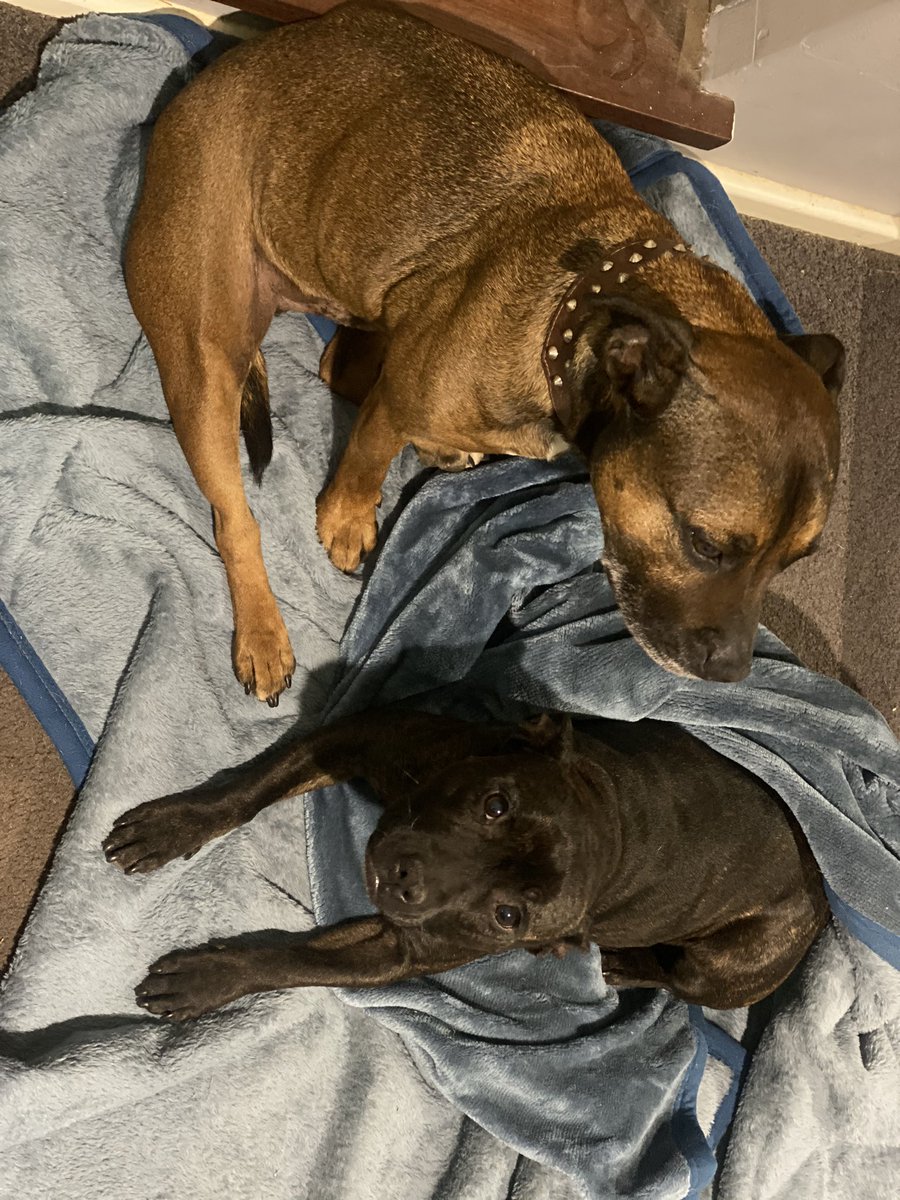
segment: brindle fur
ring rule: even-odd
[[[364,873],[375,914],[305,934],[179,950],[156,962],[137,989],[138,1003],[153,1013],[176,1020],[192,1017],[246,993],[292,986],[372,986],[439,971],[516,947],[559,954],[595,942],[601,947],[604,976],[615,987],[664,987],[692,1003],[733,1008],[770,994],[798,962],[829,915],[820,873],[798,825],[772,789],[673,724],[592,721],[574,733],[569,719],[545,714],[519,727],[476,725],[436,716],[385,710],[349,718],[292,745],[281,745],[221,781],[137,806],[119,818],[103,844],[107,858],[128,873],[150,872],[243,824],[273,802],[358,776],[370,781],[385,809],[368,846]],[[518,907],[521,919],[514,929],[498,925],[498,905]],[[485,807],[500,796],[509,812],[492,820]]]

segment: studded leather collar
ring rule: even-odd
[[[666,239],[655,240],[651,238],[626,243],[607,252],[604,258],[593,265],[570,286],[554,312],[543,346],[542,363],[554,409],[565,427],[572,407],[567,378],[578,335],[591,310],[586,301],[620,285],[650,262],[670,254],[683,254],[689,251],[684,243]]]

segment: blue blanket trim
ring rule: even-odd
[[[173,14],[157,13],[135,14],[131,19],[152,23],[172,34],[192,57],[206,50],[215,39],[209,28],[192,19]]]
[[[728,1067],[731,1072],[731,1083],[720,1103],[715,1115],[708,1140],[713,1150],[717,1148],[722,1137],[730,1126],[734,1114],[741,1085],[748,1063],[748,1052],[738,1041],[718,1026],[709,1021],[699,1008],[695,1015],[696,1024],[706,1041],[708,1053]]]
[[[679,1090],[673,1121],[673,1133],[689,1166],[691,1185],[685,1200],[695,1200],[712,1179],[716,1171],[715,1147],[732,1120],[745,1059],[743,1048],[706,1020],[700,1010],[691,1008],[691,1021],[698,1049]],[[628,173],[639,192],[668,175],[683,173],[690,179],[705,210],[745,274],[752,295],[776,327],[789,332],[802,332],[800,322],[759,252],[748,235],[722,187],[708,170],[671,148],[661,148],[637,163]],[[6,608],[0,600],[0,662],[55,745],[77,786],[83,782],[95,746],[84,726]],[[734,1080],[716,1115],[709,1141],[704,1136],[697,1120],[697,1094],[709,1053],[731,1066]],[[186,18],[162,14],[136,17],[159,25],[179,40],[192,57],[207,49],[214,39],[209,30]],[[871,944],[879,929],[829,891],[832,908],[852,933],[865,926],[864,940]],[[329,341],[338,326],[326,318],[312,316],[308,318],[324,342]],[[880,953],[900,968],[900,950],[886,945]]]
[[[15,621],[4,603],[0,599],[0,665],[6,672],[57,749],[71,776],[76,788],[84,781],[95,745],[83,724]]]
[[[335,322],[328,318],[317,314],[305,314],[307,319],[325,344],[331,340],[337,330],[338,326]]]
[[[835,893],[825,880],[825,890],[829,905],[836,919],[855,937],[866,945],[896,969],[900,970],[900,938],[854,909]]]
[[[696,1053],[685,1075],[676,1101],[672,1125],[673,1136],[690,1170],[690,1188],[683,1200],[698,1200],[713,1178],[718,1168],[716,1150],[721,1139],[731,1125],[748,1059],[747,1052],[739,1042],[707,1019],[699,1006],[690,1005],[689,1013],[696,1044]],[[725,1064],[731,1072],[731,1083],[719,1105],[708,1137],[703,1134],[697,1115],[697,1097],[707,1062],[710,1055]]]
[[[692,1005],[689,1009],[691,1027],[696,1046],[695,1055],[683,1079],[676,1101],[671,1123],[672,1135],[681,1153],[687,1162],[690,1174],[690,1188],[683,1200],[697,1200],[714,1176],[717,1164],[714,1152],[702,1131],[697,1114],[697,1101],[700,1084],[705,1070],[709,1053],[705,1027],[706,1023],[701,1010]]]

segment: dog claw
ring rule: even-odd
[[[174,951],[150,965],[146,976],[134,989],[136,1004],[144,1010],[162,1019],[180,1021],[192,1019],[221,1006],[245,993],[235,970],[235,953],[239,964],[242,951],[229,952],[227,944],[218,940],[190,950]]]
[[[286,675],[294,671],[296,666],[287,631],[276,608],[270,622],[262,624],[256,622],[248,632],[235,632],[232,651],[233,667],[246,695],[255,695],[258,700],[267,702],[271,708],[277,705],[277,694],[283,689]]]
[[[336,492],[333,482],[318,498],[316,507],[317,511],[316,526],[318,537],[335,567],[347,574],[352,574],[358,567],[363,558],[375,548],[378,532],[374,503],[359,502],[359,497],[351,497],[349,504],[346,497]]]
[[[288,674],[285,678],[285,685],[287,689],[290,689],[292,685],[292,675]]]

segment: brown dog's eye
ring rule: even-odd
[[[499,904],[495,910],[495,919],[498,925],[505,929],[515,929],[520,925],[522,918],[521,909],[513,905]]]
[[[485,799],[484,806],[484,811],[485,815],[488,820],[496,820],[506,815],[509,809],[509,804],[507,798],[499,793],[493,793]]]
[[[690,540],[693,551],[701,558],[716,563],[720,562],[723,556],[723,551],[700,529],[695,528],[690,531]]]

